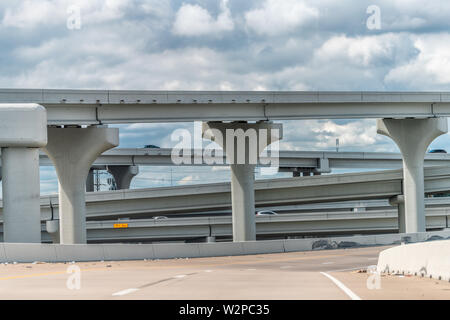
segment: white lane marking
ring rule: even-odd
[[[280,269],[285,269],[294,268],[292,266],[281,266]]]
[[[325,262],[321,264],[326,265],[334,264],[334,262]]]
[[[211,273],[213,271],[211,270],[206,270],[203,272]]]
[[[320,272],[320,273],[328,278],[342,290],[346,294],[353,300],[361,300],[361,298],[354,293],[341,282],[335,278],[328,274],[324,272]]]
[[[139,290],[140,289],[134,288],[129,288],[131,289],[127,289],[111,294],[114,296],[122,296],[127,294],[132,293]]]
[[[367,269],[368,266],[359,266],[361,267],[348,268],[344,269],[328,270],[328,272],[336,272],[347,271],[351,271],[361,269]]]
[[[177,278],[177,279],[186,277],[186,275],[177,275],[172,278]]]
[[[378,258],[376,257],[371,257],[373,258],[368,258],[368,260],[378,260]]]
[[[256,271],[256,269],[245,269],[248,271]]]

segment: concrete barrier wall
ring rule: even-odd
[[[149,259],[193,258],[202,257],[225,256],[294,252],[318,250],[352,248],[365,246],[390,245],[436,240],[450,239],[450,231],[445,231],[409,234],[395,234],[322,238],[297,239],[227,243],[151,244],[100,244],[78,245],[34,244],[0,243],[0,263],[25,262],[32,262],[36,261],[45,262],[97,261],[141,260]]]
[[[377,268],[378,272],[385,273],[397,273],[408,274],[433,278],[443,280],[450,281],[450,240],[437,241],[417,243],[399,246],[385,250],[380,253]]]

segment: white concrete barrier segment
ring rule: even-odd
[[[155,259],[154,246],[150,244],[137,245],[133,244],[106,244],[103,245],[104,253],[104,260],[107,260],[111,261],[116,260],[128,260],[151,259]]]
[[[385,250],[380,253],[377,268],[378,272],[395,273],[401,273],[427,277],[442,280],[450,281],[450,240],[443,240],[441,241],[426,242],[403,245]]]
[[[243,247],[241,242],[226,242],[222,243],[205,243],[199,244],[200,257],[224,256],[230,256],[245,255]]]
[[[172,244],[89,244],[61,245],[55,244],[28,244],[6,243],[0,244],[0,263],[11,262],[32,262],[36,261],[49,262],[95,261],[110,261],[156,259],[190,258],[226,256],[309,251],[313,250],[340,249],[376,245],[380,245],[379,237],[387,237],[383,244],[399,244],[403,242],[425,241],[434,240],[450,239],[450,231],[429,232],[418,234],[400,234],[369,236],[301,239],[246,242]],[[445,241],[449,247],[450,242]],[[440,253],[438,248],[435,253]],[[436,241],[437,244],[443,241]]]

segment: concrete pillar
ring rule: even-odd
[[[209,139],[214,141],[222,147],[226,154],[228,163],[230,164],[231,172],[232,219],[233,233],[233,241],[237,242],[242,241],[252,241],[256,240],[255,206],[254,191],[254,170],[262,151],[270,144],[282,138],[282,125],[265,122],[251,123],[239,122],[226,123],[214,122],[208,123],[203,123],[203,134],[205,139]]]
[[[4,242],[41,243],[40,205],[40,190],[39,167],[39,148],[23,148],[9,147],[2,149],[3,181],[3,208],[4,230]]]
[[[94,170],[91,168],[90,167],[86,181],[86,192],[94,192]]]
[[[404,195],[399,195],[389,199],[389,201],[390,205],[395,206],[397,207],[398,215],[398,221],[399,233],[405,233],[406,231],[405,209]]]
[[[3,238],[4,242],[41,243],[40,204],[39,159],[39,148],[45,146],[47,142],[47,117],[45,108],[36,104],[0,104],[0,143],[2,160],[3,186],[2,190],[3,196]]]
[[[255,165],[250,164],[244,165],[235,164],[230,166],[231,170],[231,184],[232,216],[233,237],[234,241],[249,241],[256,240],[255,206],[254,189],[254,175]]]
[[[139,173],[139,167],[134,165],[125,165],[121,166],[108,166],[107,169],[110,174],[113,175],[115,182],[116,182],[117,190],[128,189],[130,188],[130,185],[133,178],[135,176]]]
[[[405,200],[405,230],[407,233],[422,232],[426,232],[424,194],[424,155],[431,142],[437,137],[448,131],[446,118],[431,118],[427,119],[377,119],[377,132],[391,138],[398,146],[402,154],[403,162],[403,192]]]
[[[89,127],[87,128],[48,128],[48,143],[44,150],[52,161],[55,167],[58,178],[59,186],[59,198],[60,240],[60,244],[81,244],[86,243],[85,195],[86,185],[86,179],[92,164],[101,153],[118,145],[119,143],[118,128]]]

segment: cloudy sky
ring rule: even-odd
[[[186,90],[416,90],[450,90],[450,1],[396,0],[341,0],[171,0],[1,0],[0,8],[0,88],[44,88]],[[314,120],[285,122],[285,137],[279,147],[286,150],[334,150],[336,138],[340,138],[340,151],[398,151],[388,138],[376,135],[374,120]],[[174,146],[169,135],[177,128],[192,128],[189,124],[137,124],[121,126],[121,147],[141,147],[145,144],[155,144],[164,147]],[[141,173],[133,183],[133,187],[174,184],[212,180],[209,169],[173,168],[171,175],[168,168],[142,168]],[[42,193],[56,192],[56,178],[52,169],[42,169]],[[450,149],[450,137],[446,135],[435,140],[432,146]],[[217,179],[227,179],[227,170],[215,170]]]

